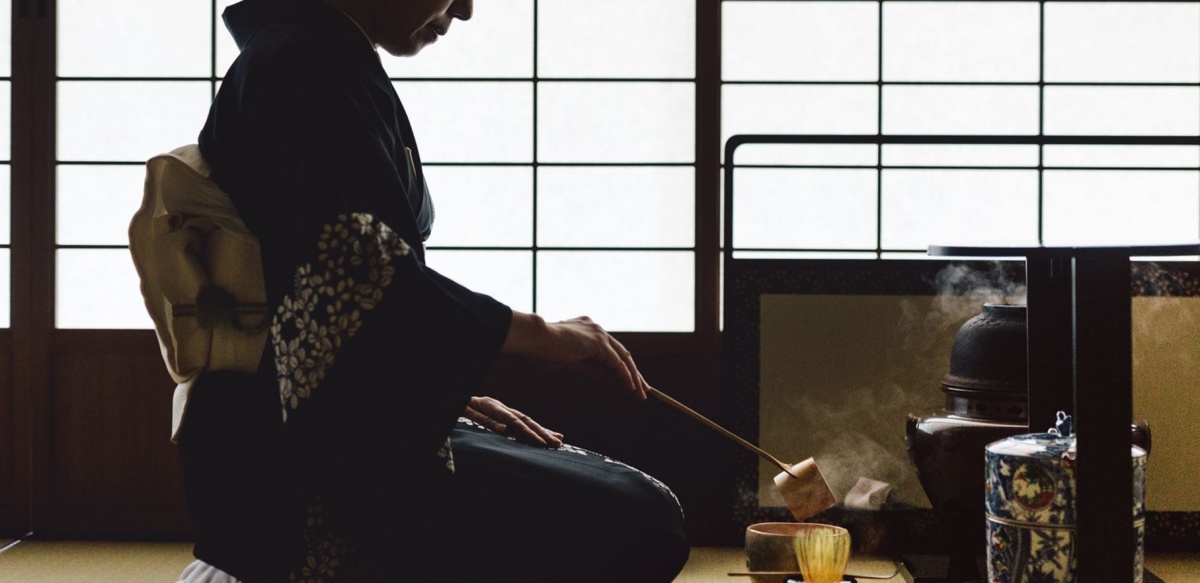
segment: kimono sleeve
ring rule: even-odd
[[[233,70],[215,104],[201,142],[220,182],[262,245],[269,303],[276,309],[267,350],[278,375],[284,418],[319,416],[322,424],[339,425],[366,441],[399,443],[423,452],[436,452],[471,395],[478,390],[507,333],[512,310],[490,297],[475,293],[425,266],[411,195],[420,184],[402,153],[387,95],[369,76],[338,64],[328,55],[301,47],[259,59],[247,56],[245,67]]]

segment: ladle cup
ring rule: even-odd
[[[657,389],[651,387],[646,391],[651,396],[682,412],[784,470],[773,478],[774,484],[794,517],[801,522],[835,505],[837,501],[813,458],[808,458],[797,464],[789,465],[746,440],[712,421]]]

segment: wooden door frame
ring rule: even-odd
[[[7,536],[23,536],[32,529],[31,511],[34,409],[32,383],[36,368],[31,361],[36,360],[35,320],[33,307],[35,294],[30,279],[16,275],[32,272],[33,260],[32,247],[35,238],[29,218],[33,216],[38,180],[34,167],[38,129],[37,110],[45,107],[35,99],[35,81],[39,48],[34,41],[45,31],[47,19],[45,0],[15,0],[12,4],[11,182],[10,213],[10,329],[0,331],[0,353],[10,366],[7,386],[0,386],[0,401],[8,400],[11,423],[3,437],[11,443],[11,467],[0,469],[6,477],[11,476],[11,499],[0,501],[0,534]]]
[[[55,99],[53,78],[55,61],[54,4],[51,0],[29,0],[38,6],[27,23],[27,31],[19,48],[26,53],[27,81],[22,92],[25,101],[23,126],[26,157],[23,163],[25,177],[18,195],[14,195],[14,236],[14,250],[13,273],[21,276],[13,278],[14,390],[20,404],[15,410],[25,435],[16,442],[20,445],[22,484],[26,490],[21,497],[29,503],[28,531],[35,531],[37,507],[45,500],[48,471],[46,460],[49,423],[46,411],[49,330],[53,327],[53,243],[55,228],[54,191],[55,125],[54,121]]]

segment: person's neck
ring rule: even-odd
[[[361,4],[352,0],[324,0],[329,4],[344,14],[362,33],[364,37],[374,50],[377,48],[377,44],[372,37],[362,25],[360,21],[365,20],[363,12],[361,8]]]

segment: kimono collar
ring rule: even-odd
[[[227,8],[222,16],[226,26],[240,50],[257,32],[271,25],[290,23],[300,24],[317,32],[369,50],[377,58],[374,47],[360,25],[343,12],[323,0],[244,0]]]

